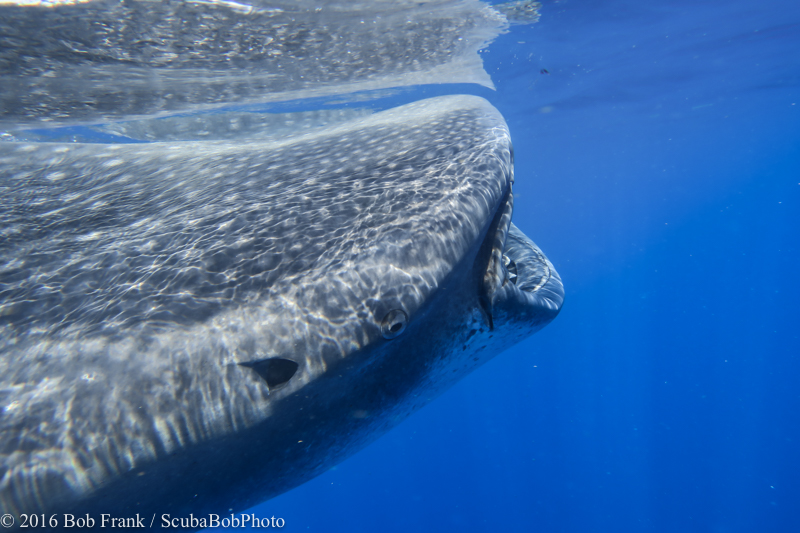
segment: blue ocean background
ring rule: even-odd
[[[541,332],[501,354],[362,451],[308,483],[248,511],[259,518],[282,517],[289,532],[679,532],[726,533],[800,531],[800,4],[797,0],[665,0],[543,0],[538,23],[514,25],[480,53],[497,90],[469,85],[426,86],[354,105],[381,109],[440,94],[467,93],[486,97],[504,114],[515,146],[514,222],[543,249],[564,280],[567,296],[561,315]],[[38,136],[107,142],[126,141],[81,127],[37,132]],[[326,106],[323,100],[268,105],[272,113]]]
[[[508,532],[800,532],[800,8],[798,1],[607,1],[545,0],[538,24],[514,26],[481,53],[498,90],[459,89],[489,98],[507,119],[516,148],[515,223],[541,246],[563,277],[567,294],[562,314],[543,331],[490,362],[369,447],[323,475],[250,511],[261,517],[284,517],[287,531],[407,532],[412,531]],[[455,91],[452,87],[419,89],[414,97]]]

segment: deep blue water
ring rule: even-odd
[[[515,223],[542,247],[564,278],[568,297],[561,315],[542,332],[502,354],[363,451],[322,476],[253,510],[258,516],[283,516],[287,531],[383,531],[703,532],[800,531],[800,249],[800,4],[795,1],[586,1],[545,1],[539,24],[514,27],[482,54],[498,91],[477,90],[504,112],[516,147]]]
[[[499,356],[363,451],[310,482],[251,510],[259,517],[282,517],[285,531],[348,532],[715,532],[800,532],[800,98],[800,1],[610,1],[544,0],[539,23],[513,27],[481,53],[498,90],[464,86],[423,87],[374,104],[383,108],[439,93],[468,92],[486,97],[507,117],[516,149],[515,223],[540,245],[561,274],[568,294],[561,315],[541,332]],[[94,141],[120,141],[81,128],[59,130],[53,135],[92,136]]]

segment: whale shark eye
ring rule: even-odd
[[[274,389],[288,382],[294,375],[298,368],[298,364],[291,360],[280,358],[270,358],[238,364],[252,369],[266,382],[270,390]]]
[[[408,322],[408,318],[406,314],[403,310],[396,309],[388,312],[381,323],[381,329],[383,337],[387,339],[393,339],[400,335],[404,330]]]
[[[508,278],[506,278],[516,285],[518,274],[516,263],[507,256],[503,254],[503,263],[508,273]]]

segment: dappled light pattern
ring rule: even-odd
[[[10,123],[69,121],[148,115],[159,112],[193,110],[204,106],[339,95],[368,90],[433,83],[474,83],[493,86],[477,52],[507,27],[505,16],[478,0],[389,0],[368,2],[263,0],[223,1],[127,1],[97,0],[83,3],[0,3],[0,119]]]
[[[377,342],[386,342],[381,324],[391,311],[400,310],[413,325],[417,313],[474,244],[493,217],[512,180],[510,141],[503,117],[482,98],[459,96],[427,100],[279,142],[154,143],[130,145],[0,144],[0,187],[5,207],[0,213],[0,365],[0,409],[4,410],[0,446],[2,508],[20,511],[47,508],[47,502],[79,497],[118,475],[190,445],[243,429],[270,417],[275,402],[313,382],[331,365]],[[254,370],[240,364],[277,356],[298,363],[297,372],[273,393]]]

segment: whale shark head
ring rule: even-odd
[[[545,326],[557,315],[564,297],[560,278],[540,249],[513,225],[513,154],[508,130],[502,117],[486,100],[469,96],[449,96],[427,100],[281,139],[122,145],[0,144],[0,181],[7,208],[0,213],[0,351],[0,394],[6,407],[0,423],[0,508],[14,512],[181,513],[245,508],[306,481],[364,446],[494,355]]]

